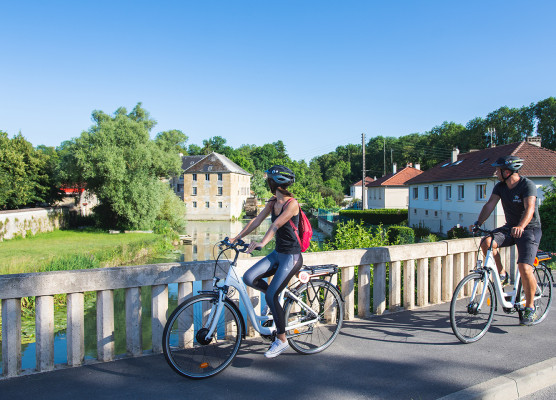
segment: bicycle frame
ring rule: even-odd
[[[270,327],[266,327],[261,324],[273,318],[270,316],[260,316],[256,313],[252,304],[245,285],[242,279],[238,279],[238,274],[236,269],[238,254],[236,251],[235,259],[230,265],[227,275],[223,284],[219,286],[217,278],[214,278],[215,286],[218,290],[219,295],[217,307],[212,307],[205,327],[208,327],[207,339],[211,338],[215,330],[222,312],[224,302],[227,297],[227,288],[233,287],[238,291],[240,299],[246,309],[248,317],[255,330],[262,335],[271,335],[275,329],[274,324]],[[286,296],[294,300],[297,304],[313,314],[315,318],[308,321],[287,326],[285,330],[292,330],[300,328],[307,325],[313,324],[318,317],[317,313],[286,287],[279,296],[280,303],[282,304]]]

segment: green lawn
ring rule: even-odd
[[[111,234],[94,231],[58,230],[53,232],[38,234],[32,237],[7,240],[0,243],[0,274],[9,274],[40,271],[56,269],[70,269],[79,268],[79,266],[70,264],[79,264],[78,259],[95,259],[95,265],[102,266],[118,264],[119,261],[125,263],[133,259],[141,249],[148,248],[161,247],[160,243],[162,239],[160,235],[139,233],[121,234]],[[82,268],[90,268],[93,263],[88,266]],[[66,266],[58,266],[62,263]]]

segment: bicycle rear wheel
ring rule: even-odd
[[[201,379],[216,375],[229,365],[239,350],[242,338],[242,326],[240,322],[241,316],[235,307],[226,300],[218,321],[217,327],[211,339],[207,339],[209,315],[216,310],[218,299],[217,294],[201,294],[186,301],[177,307],[169,318],[163,333],[163,351],[169,365],[180,375],[194,379]]]
[[[552,299],[552,294],[553,280],[551,270],[542,264],[534,268],[533,273],[537,283],[537,287],[534,299],[534,304],[536,311],[537,318],[533,323],[533,325],[537,324],[543,321],[547,316]],[[521,279],[518,285],[517,293],[520,293],[520,298],[525,299],[525,296],[522,285]]]
[[[295,301],[289,298],[285,305],[286,333],[291,347],[300,354],[313,354],[322,351],[331,345],[340,331],[343,322],[344,314],[342,301],[340,295],[334,286],[327,282],[319,279],[315,279],[310,281],[302,286],[296,293],[299,298],[307,305],[318,314],[318,318],[314,323],[297,328],[288,330],[289,326],[304,322],[315,318],[314,314],[300,305]]]
[[[496,301],[492,284],[490,281],[486,282],[485,276],[478,273],[472,273],[464,278],[457,286],[452,297],[450,308],[450,320],[452,329],[457,338],[464,343],[471,343],[477,341],[483,337],[488,330],[492,322]],[[483,290],[486,290],[485,297],[482,305],[479,309],[479,304]],[[487,284],[486,288],[483,287]]]

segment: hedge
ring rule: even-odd
[[[350,219],[359,220],[366,224],[375,225],[383,224],[384,225],[396,225],[408,220],[408,209],[369,209],[367,210],[340,210],[339,214],[341,219],[344,221]]]
[[[389,243],[393,245],[396,244],[410,244],[415,243],[415,233],[413,229],[406,226],[393,225],[389,227],[387,232]]]

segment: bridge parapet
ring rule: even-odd
[[[214,261],[187,262],[85,270],[6,275],[0,276],[0,298],[2,302],[2,361],[4,378],[22,375],[21,362],[21,298],[34,296],[36,307],[36,370],[25,373],[46,371],[54,369],[54,294],[67,294],[67,363],[61,366],[75,367],[84,364],[84,292],[97,292],[96,303],[97,362],[107,362],[115,359],[114,320],[114,289],[125,289],[125,307],[126,355],[131,357],[145,354],[142,345],[142,323],[141,288],[151,287],[152,325],[152,353],[161,353],[162,334],[168,313],[168,284],[178,283],[178,303],[193,295],[193,282],[201,282],[204,290],[211,290]],[[304,254],[304,265],[337,264],[341,271],[339,285],[344,299],[345,318],[366,317],[375,314],[430,305],[450,300],[455,286],[473,267],[477,255],[478,239],[461,239],[447,241],[362,249],[309,253]],[[505,263],[515,269],[515,248],[506,248],[502,254]],[[261,257],[252,257],[238,260],[239,271],[245,271]],[[250,289],[250,295],[260,303],[260,293]],[[249,326],[248,334],[254,334],[254,330]],[[359,287],[355,299],[355,284]]]

